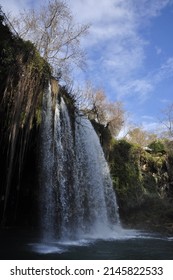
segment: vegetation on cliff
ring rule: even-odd
[[[127,225],[143,228],[164,231],[169,233],[173,233],[173,180],[171,168],[173,159],[172,155],[164,150],[157,150],[159,146],[163,148],[163,145],[153,144],[149,146],[155,147],[155,150],[150,150],[148,151],[138,145],[130,143],[124,140],[116,141],[114,140],[111,147],[109,158],[110,165],[114,186],[117,194],[121,217],[123,222]]]
[[[169,234],[173,233],[173,161],[173,144],[171,140],[167,139],[159,139],[155,136],[151,135],[147,136],[148,146],[144,147],[144,145],[136,144],[136,136],[133,141],[125,139],[117,140],[113,138],[108,128],[92,120],[92,123],[99,137],[110,167],[114,187],[117,196],[121,220],[124,225],[130,227],[164,232]],[[142,144],[146,142],[141,137],[137,137],[139,141],[140,138]]]
[[[41,121],[42,96],[50,78],[50,70],[49,66],[41,57],[33,45],[30,41],[24,41],[16,35],[11,32],[5,21],[4,15],[1,12],[0,17],[0,34],[1,38],[0,47],[0,107],[1,121],[0,125],[1,139],[0,153],[1,161],[1,194],[0,192],[1,199],[0,204],[2,224],[6,224],[9,216],[15,218],[18,206],[16,205],[20,191],[21,183],[21,176],[27,149],[31,149],[36,140],[36,132]]]

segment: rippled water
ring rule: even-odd
[[[118,233],[114,238],[110,238],[106,240],[101,239],[85,238],[77,240],[54,240],[50,242],[43,242],[37,237],[35,233],[30,233],[22,231],[8,231],[0,231],[0,259],[46,259],[75,260],[79,259],[84,260],[88,260],[92,259],[99,260],[105,259],[110,260],[128,260],[153,259],[157,260],[162,259],[168,259],[173,260],[173,237],[169,237],[133,230],[125,230],[118,235]]]

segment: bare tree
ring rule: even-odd
[[[169,105],[162,111],[162,116],[163,116],[161,120],[161,122],[166,128],[168,137],[171,138],[173,137],[173,103]]]
[[[103,89],[96,90],[89,84],[88,84],[82,95],[81,94],[82,98],[80,101],[80,109],[86,114],[87,114],[90,119],[94,119],[97,122],[109,128],[110,131],[113,136],[116,136],[119,132],[123,125],[124,121],[124,113],[123,104],[120,102],[110,102],[107,98]]]
[[[149,144],[157,139],[157,135],[153,133],[151,133],[139,127],[134,127],[136,128],[131,129],[126,136],[126,139],[130,142],[136,144],[137,144],[143,147],[148,146],[148,144]]]
[[[48,2],[48,4],[43,5],[37,10],[32,9],[20,13],[19,17],[13,19],[13,24],[18,33],[23,39],[32,41],[42,56],[49,62],[52,67],[54,76],[55,75],[61,76],[66,80],[71,70],[74,65],[83,69],[85,65],[85,55],[83,50],[81,49],[80,44],[81,37],[85,35],[89,29],[89,25],[77,25],[75,24],[70,10],[68,6],[64,1],[58,0],[53,0]]]

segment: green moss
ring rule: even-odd
[[[35,116],[36,118],[36,124],[38,127],[41,123],[42,119],[42,108],[38,108],[37,107]]]
[[[157,153],[162,153],[160,154],[165,153],[165,148],[163,142],[159,140],[157,140],[155,141],[151,143],[150,143],[148,147],[153,151],[151,152],[156,154]]]
[[[17,192],[19,192],[22,173],[29,150],[33,154],[33,158],[36,159],[36,148],[38,144],[38,129],[41,122],[42,101],[44,92],[48,85],[48,81],[50,80],[51,70],[47,62],[40,56],[35,47],[30,41],[24,41],[10,32],[8,27],[3,22],[0,18],[0,34],[1,38],[0,43],[0,102],[1,106],[0,111],[1,117],[4,121],[0,123],[1,140],[0,151],[0,167],[0,175],[3,188],[2,192],[4,196],[2,224],[5,224],[10,206],[10,200],[16,199],[13,196],[13,190],[17,185]]]
[[[14,113],[12,113],[15,107],[15,99],[23,98],[20,103],[20,108],[17,108],[21,111],[20,118],[21,119],[17,121],[21,123],[22,128],[28,120],[29,115],[28,114],[32,115],[32,119],[37,121],[35,122],[40,125],[41,119],[41,113],[42,99],[44,88],[50,78],[51,74],[51,70],[48,64],[40,55],[34,46],[30,41],[24,41],[20,38],[11,33],[7,26],[0,22],[0,32],[3,36],[1,37],[0,46],[0,90],[1,94],[0,99],[4,99],[3,95],[5,91],[6,105],[3,107],[7,106],[6,110],[8,113],[7,120],[8,118],[7,126],[9,126],[11,122],[10,113],[14,118]],[[31,102],[34,108],[31,113],[30,106]],[[36,93],[37,97],[35,95]]]
[[[170,223],[173,216],[173,209],[172,205],[173,197],[173,192],[171,195],[171,185],[169,185],[173,177],[172,167],[173,163],[172,158],[166,154],[157,150],[157,152],[149,153],[143,149],[138,145],[131,144],[124,140],[117,141],[113,138],[109,157],[111,173],[113,180],[113,185],[116,192],[120,209],[120,216],[125,223],[136,227],[159,230],[171,231],[170,227]]]
[[[113,142],[112,149],[110,155],[110,164],[111,172],[115,189],[121,206],[127,208],[134,208],[142,204],[143,198],[143,186],[141,182],[142,178],[139,167],[139,163],[140,151],[138,146],[135,146],[129,143],[124,140]]]

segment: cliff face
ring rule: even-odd
[[[52,108],[52,114],[55,114],[55,106],[57,98],[63,97],[69,110],[71,121],[74,127],[74,112],[75,110],[73,98],[68,95],[66,88],[59,86],[56,80],[51,77],[51,69],[47,63],[39,54],[31,42],[22,40],[16,35],[11,32],[2,15],[0,14],[0,92],[0,161],[0,224],[2,227],[7,226],[24,226],[29,227],[38,225],[39,207],[39,181],[41,149],[42,138],[41,140],[42,121],[46,114],[44,106],[44,97],[47,92],[49,87],[51,87]]]
[[[135,145],[129,144],[128,142],[121,140],[113,143],[110,152],[109,161],[113,180],[117,195],[120,208],[120,214],[123,222],[132,226],[149,229],[164,231],[171,233],[173,232],[173,198],[172,165],[172,157],[165,153],[150,153]]]
[[[29,41],[25,42],[10,32],[9,28],[4,22],[3,16],[0,17],[0,34],[1,38],[0,47],[0,114],[1,118],[0,125],[0,131],[1,135],[0,144],[0,175],[1,179],[0,192],[0,219],[2,225],[15,224],[20,210],[23,217],[28,206],[27,203],[33,203],[31,193],[27,186],[35,182],[37,146],[39,142],[38,133],[41,121],[42,101],[43,93],[50,77],[50,70],[48,65],[39,55],[34,47]],[[27,169],[29,169],[32,176],[28,176]],[[24,208],[21,206],[23,204]]]

